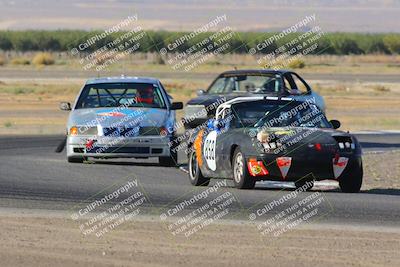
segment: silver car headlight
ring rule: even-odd
[[[98,130],[97,127],[93,127],[79,126],[72,126],[69,131],[69,134],[73,136],[82,135],[96,135],[98,134]]]

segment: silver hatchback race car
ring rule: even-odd
[[[182,102],[172,102],[170,97],[159,80],[152,78],[122,77],[89,79],[85,84],[72,107],[70,103],[64,102],[59,106],[63,110],[71,110],[67,125],[67,135],[66,146],[68,162],[81,163],[89,157],[100,158],[117,158],[121,157],[138,158],[158,157],[160,165],[167,166],[177,165],[177,154],[173,146],[175,135],[175,110],[183,108]]]

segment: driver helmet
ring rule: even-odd
[[[154,91],[153,86],[148,86],[146,87],[137,89],[137,92],[136,99],[138,103],[142,103],[153,104],[154,102]]]

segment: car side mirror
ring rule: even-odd
[[[199,96],[206,94],[206,91],[202,89],[200,89],[196,91],[196,94]]]
[[[70,111],[71,109],[71,104],[68,102],[61,102],[59,106],[60,110],[66,111]]]
[[[183,109],[183,102],[173,102],[171,105],[171,110],[178,110]]]
[[[331,120],[329,121],[333,128],[336,129],[340,128],[341,124],[340,121],[336,120]]]

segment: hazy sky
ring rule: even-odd
[[[316,23],[325,31],[389,32],[400,32],[400,0],[377,1],[373,0],[367,1],[321,0],[312,1],[306,0],[295,1],[281,0],[263,1],[259,0],[245,1],[247,0],[194,1],[174,0],[170,1],[152,0],[131,1],[127,0],[104,0],[100,1],[90,0],[83,1],[71,0],[0,0],[0,29],[91,29],[108,28],[130,15],[138,14],[138,22],[144,29],[185,30],[190,30],[200,26],[216,16],[226,14],[227,18],[226,24],[238,30],[247,31],[274,31],[283,29],[295,23],[306,15],[316,14]]]

